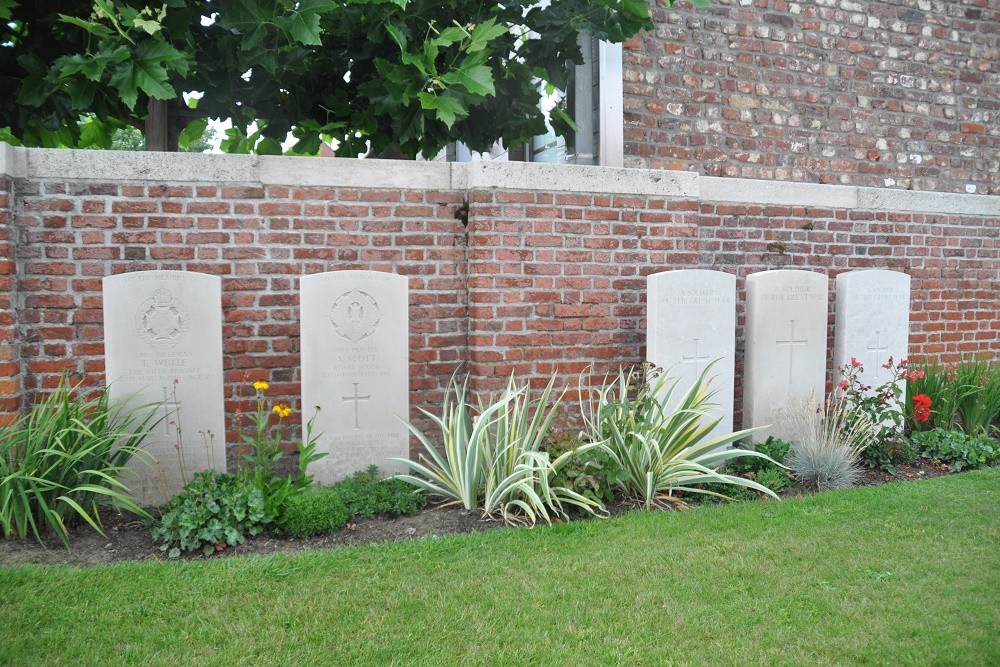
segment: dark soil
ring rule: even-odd
[[[261,535],[249,538],[244,544],[213,554],[210,558],[334,548],[342,546],[408,540],[424,537],[483,531],[502,526],[500,521],[481,517],[479,512],[446,507],[431,506],[412,517],[375,517],[356,521],[334,534],[310,538],[289,538]],[[48,540],[44,546],[33,540],[0,539],[0,567],[10,567],[21,564],[65,564],[83,566],[129,561],[166,560],[166,556],[151,539],[149,529],[130,515],[107,515],[103,517],[106,537],[96,533],[84,524],[71,530],[69,551],[55,538]],[[921,460],[916,465],[898,465],[895,475],[870,469],[864,473],[862,485],[875,485],[888,482],[931,478],[948,474],[947,468]],[[612,515],[620,514],[635,505],[624,504],[609,509]],[[185,559],[206,559],[199,554]],[[789,495],[798,495],[794,488]]]

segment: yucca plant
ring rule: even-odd
[[[986,358],[960,361],[955,368],[956,396],[956,411],[960,416],[966,434],[973,436],[989,432],[990,427],[1000,414],[1000,366],[992,367]]]
[[[154,405],[126,411],[110,404],[106,389],[98,390],[95,397],[86,400],[64,376],[55,390],[33,406],[28,415],[13,424],[0,429],[0,529],[5,537],[25,538],[30,532],[41,543],[46,529],[53,531],[68,548],[68,526],[76,519],[83,520],[102,535],[100,513],[102,504],[109,503],[140,516],[148,517],[119,478],[132,456],[147,456],[140,446],[154,419]]]
[[[859,463],[861,452],[875,441],[879,428],[867,413],[852,412],[849,402],[842,399],[828,399],[824,408],[819,408],[811,397],[801,401],[792,401],[780,414],[778,419],[792,444],[785,462],[804,487],[818,491],[847,487],[853,485],[860,476],[861,470]]]
[[[721,419],[710,416],[712,392],[708,389],[707,376],[713,364],[709,364],[690,388],[679,390],[677,381],[665,373],[641,373],[631,369],[621,370],[615,380],[600,387],[581,387],[581,408],[590,441],[601,443],[624,472],[617,483],[625,493],[639,501],[648,509],[662,504],[663,500],[678,491],[719,496],[722,495],[696,486],[707,483],[719,483],[747,487],[777,498],[774,492],[755,481],[722,473],[717,470],[724,462],[743,456],[758,457],[779,465],[764,454],[750,450],[730,448],[726,446],[765,427],[749,429],[708,440],[708,435]],[[676,407],[668,409],[674,395],[681,391]]]
[[[528,387],[517,387],[512,378],[503,392],[478,403],[478,409],[472,409],[467,399],[467,385],[453,380],[446,393],[440,417],[423,411],[439,428],[442,440],[440,449],[422,432],[411,423],[406,424],[428,452],[417,460],[395,459],[410,468],[414,474],[396,476],[425,491],[471,510],[481,507],[486,514],[499,514],[506,523],[534,523],[540,519],[550,522],[554,516],[567,517],[566,504],[590,511],[600,511],[600,504],[564,487],[551,483],[558,471],[572,456],[596,445],[585,445],[552,460],[542,448],[559,399],[552,400],[554,377],[542,392],[533,409]]]

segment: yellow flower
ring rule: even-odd
[[[282,418],[288,417],[292,411],[291,407],[286,404],[280,403],[275,405],[272,410],[278,414]]]
[[[266,381],[260,380],[253,383],[253,388],[258,391],[265,390],[269,389],[269,385]]]

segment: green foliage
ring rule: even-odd
[[[13,424],[0,428],[0,528],[4,537],[15,536],[24,539],[30,531],[40,542],[45,529],[54,531],[68,548],[68,526],[75,519],[82,519],[101,535],[100,514],[102,504],[109,502],[122,509],[144,517],[148,515],[138,507],[128,488],[118,479],[132,456],[146,456],[140,447],[154,419],[152,406],[143,406],[132,410],[110,405],[107,391],[101,388],[92,399],[82,398],[79,387],[71,387],[65,375],[53,392],[33,405],[28,415]]]
[[[1000,365],[992,365],[985,359],[959,361],[955,370],[955,380],[958,386],[956,393],[958,397],[956,407],[966,434],[971,436],[989,433],[990,428],[1000,415]]]
[[[257,535],[276,518],[276,514],[269,511],[262,492],[248,481],[238,476],[207,470],[197,473],[181,492],[170,500],[167,511],[152,531],[153,541],[162,542],[160,549],[167,552],[170,558],[179,557],[182,552],[201,550],[204,556],[243,543],[248,535]]]
[[[486,514],[499,513],[504,521],[511,523],[526,521],[533,524],[540,518],[550,523],[553,515],[567,518],[567,504],[590,512],[600,507],[598,503],[568,488],[554,484],[554,478],[574,453],[567,452],[553,460],[542,448],[552,419],[559,402],[551,400],[554,377],[540,395],[532,413],[529,387],[516,387],[512,379],[504,391],[473,408],[466,401],[466,386],[453,381],[445,395],[441,418],[423,411],[440,429],[442,441],[441,452],[424,433],[411,424],[407,425],[424,446],[429,457],[421,456],[418,461],[398,459],[416,473],[397,477],[427,492],[460,504],[468,510],[481,506]],[[574,451],[580,454],[598,445],[589,443]]]
[[[719,420],[710,418],[711,397],[706,378],[713,364],[709,364],[692,386],[682,394],[673,410],[666,409],[679,384],[666,374],[643,366],[641,370],[621,370],[616,380],[599,387],[580,388],[581,408],[590,440],[603,446],[623,472],[618,481],[619,488],[649,509],[663,497],[677,491],[712,494],[698,485],[712,482],[747,487],[777,497],[771,490],[751,480],[715,471],[721,464],[741,456],[767,458],[763,453],[724,447],[760,429],[741,431],[712,440],[706,438]]]
[[[1000,443],[990,436],[983,433],[969,435],[957,430],[949,430],[938,427],[931,431],[913,433],[910,437],[915,447],[920,450],[924,457],[936,460],[948,465],[949,469],[955,472],[991,465],[1000,461]]]
[[[363,518],[381,514],[410,516],[415,514],[426,505],[426,495],[405,481],[398,479],[381,479],[378,467],[373,465],[366,471],[360,471],[334,484],[328,488],[342,499],[349,516]]]
[[[498,140],[514,146],[546,131],[546,118],[539,105],[546,84],[566,89],[570,63],[583,62],[577,39],[579,32],[617,43],[653,26],[644,0],[562,0],[558,2],[473,3],[462,0],[246,0],[238,2],[211,0],[167,0],[151,7],[143,0],[49,0],[4,5],[10,16],[0,23],[0,62],[6,75],[0,83],[0,125],[11,139],[27,145],[108,147],[114,130],[145,117],[148,99],[167,100],[172,114],[192,115],[182,97],[183,91],[204,91],[196,113],[204,118],[231,118],[234,126],[223,145],[229,152],[277,152],[289,130],[298,140],[292,152],[315,155],[322,140],[339,142],[341,155],[378,154],[393,140],[409,155],[434,155],[450,140],[463,139],[473,150],[486,150]],[[82,136],[76,119],[86,111],[105,127]],[[555,130],[564,135],[572,125],[557,113],[552,122]]]
[[[614,500],[615,491],[623,477],[624,472],[615,462],[609,452],[602,448],[595,448],[579,451],[584,444],[579,438],[563,433],[545,442],[544,449],[554,460],[567,453],[571,454],[552,480],[552,485],[566,487],[597,503],[604,505]]]
[[[306,537],[334,532],[344,526],[352,516],[337,489],[330,487],[309,488],[302,493],[288,498],[285,503],[278,523],[283,532],[298,537]]]

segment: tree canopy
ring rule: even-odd
[[[436,154],[447,142],[460,139],[474,150],[486,150],[499,139],[511,146],[545,132],[545,117],[538,105],[545,86],[566,87],[571,63],[582,63],[578,32],[618,43],[652,26],[645,0],[510,0],[501,3],[469,0],[93,0],[93,4],[73,0],[0,0],[0,139],[36,146],[109,147],[115,130],[129,125],[140,127],[156,113],[166,113],[178,131],[181,145],[201,135],[208,118],[231,118],[233,125],[222,145],[229,152],[279,153],[289,131],[297,138],[292,152],[316,154],[322,139],[339,143],[339,154],[377,153],[394,141],[409,156]],[[558,110],[552,122],[557,132],[566,133],[572,122]],[[203,92],[199,100],[186,102],[184,92]]]

